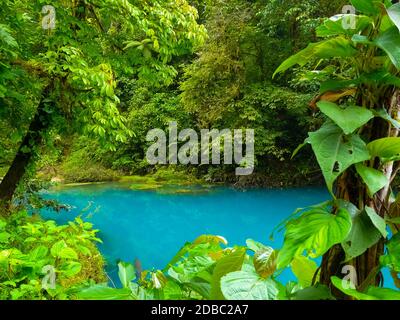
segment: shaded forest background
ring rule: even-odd
[[[40,151],[40,159],[25,178],[31,178],[34,173],[44,180],[59,180],[67,182],[84,182],[112,180],[121,175],[143,174],[155,172],[157,168],[147,164],[145,154],[149,143],[145,141],[147,132],[154,128],[167,129],[169,121],[177,121],[179,129],[187,128],[200,129],[251,128],[255,130],[256,171],[252,176],[239,178],[234,175],[234,166],[202,166],[180,168],[210,181],[235,183],[241,186],[282,186],[320,183],[321,176],[311,151],[305,152],[289,162],[292,152],[304,139],[308,132],[316,128],[320,123],[309,103],[317,94],[322,70],[316,78],[314,73],[302,68],[296,69],[272,80],[272,73],[282,61],[315,39],[314,29],[325,17],[340,13],[346,1],[290,1],[200,0],[190,2],[199,11],[199,20],[207,30],[207,40],[193,53],[173,58],[169,64],[171,76],[165,77],[148,75],[144,82],[136,71],[131,77],[118,77],[116,93],[120,100],[119,110],[127,120],[127,126],[134,133],[126,142],[118,144],[112,151],[96,138],[78,134],[68,134],[68,130],[53,130]],[[0,125],[0,176],[6,172],[20,143],[20,139],[30,122],[29,112],[25,112],[19,117],[18,126],[5,122]]]

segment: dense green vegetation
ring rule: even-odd
[[[0,12],[0,177],[0,299],[294,299],[400,299],[399,291],[382,287],[382,268],[387,267],[400,289],[399,197],[395,195],[394,184],[400,165],[399,111],[400,63],[400,5],[387,1],[352,0],[357,13],[332,16],[341,13],[345,1],[209,0],[188,1],[88,0],[54,2],[56,27],[48,30],[47,17],[51,12],[43,11],[44,1],[4,0]],[[246,247],[227,247],[227,241],[219,236],[204,235],[184,245],[163,270],[142,271],[138,279],[135,266],[122,261],[118,265],[122,288],[111,287],[103,270],[104,262],[95,244],[99,241],[91,224],[79,218],[65,226],[42,220],[35,212],[45,206],[60,210],[62,205],[41,199],[37,192],[51,182],[96,182],[122,179],[134,189],[146,190],[160,188],[167,184],[222,182],[244,187],[298,185],[325,182],[333,198],[324,203],[298,210],[277,228],[285,237],[283,248],[272,248],[248,239]],[[147,131],[156,128],[167,130],[170,121],[177,121],[179,128],[204,129],[251,128],[255,130],[255,174],[237,178],[234,165],[177,166],[169,168],[149,165],[145,158],[148,146]],[[280,283],[278,277],[285,268],[291,268],[298,282]],[[55,286],[42,285],[49,270],[58,276]],[[355,272],[358,281],[349,282],[348,276]]]

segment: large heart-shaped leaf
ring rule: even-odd
[[[365,211],[360,211],[353,219],[351,231],[342,244],[344,250],[346,255],[346,261],[347,261],[362,254],[369,248],[376,244],[380,240],[381,236],[380,232],[374,225],[369,217]]]
[[[221,288],[224,295],[226,299],[231,300],[275,300],[277,297],[279,291],[277,285],[273,280],[269,278],[265,279],[260,277],[256,273],[248,271],[236,271],[228,274],[221,279]]]
[[[374,114],[369,110],[365,108],[356,106],[349,106],[345,108],[340,107],[334,103],[327,101],[321,101],[317,103],[317,105],[321,111],[338,125],[346,135],[352,133],[373,118],[374,118]]]
[[[330,121],[328,121],[317,131],[309,134],[309,138],[308,140],[312,147],[325,179],[329,191],[332,191],[333,184],[339,175],[352,165],[370,159],[369,153],[363,140],[356,134],[345,136],[341,128]]]
[[[395,25],[379,35],[374,41],[374,44],[380,48],[385,51],[388,56],[393,64],[397,69],[400,69],[400,35],[399,31]]]
[[[387,13],[390,19],[396,26],[400,31],[400,3],[397,3],[391,6],[392,7],[387,8]]]
[[[361,177],[368,188],[368,192],[370,196],[372,196],[377,192],[387,185],[389,181],[388,180],[386,176],[380,171],[370,167],[368,167],[360,163],[361,164],[356,164],[356,169],[358,173]]]
[[[319,208],[312,208],[304,213],[298,218],[290,221],[286,226],[284,244],[278,255],[278,268],[282,268],[290,264],[294,257],[301,255],[305,252],[309,256],[315,258],[321,256],[326,252],[334,245],[340,243],[346,238],[350,231],[351,227],[351,217],[347,210],[340,208],[336,215],[330,213],[327,209]]]
[[[352,5],[354,6],[357,11],[367,14],[371,14],[374,15],[378,13],[379,13],[379,7],[376,0],[351,0]]]

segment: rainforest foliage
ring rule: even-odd
[[[355,12],[342,12],[345,1],[209,0],[188,1],[96,0],[54,1],[52,9],[44,9],[46,1],[4,0],[0,12],[0,176],[0,299],[295,299],[400,299],[399,291],[383,287],[383,268],[388,268],[396,286],[400,287],[399,198],[393,189],[400,164],[400,92],[400,5],[389,1],[351,0]],[[238,181],[231,165],[180,168],[199,178],[214,181],[233,182],[247,186],[262,185],[296,185],[324,181],[333,198],[324,203],[298,210],[276,229],[284,234],[283,248],[272,248],[250,239],[245,246],[228,246],[227,240],[219,236],[205,235],[185,244],[163,270],[143,271],[128,263],[118,262],[120,287],[110,286],[103,270],[104,262],[95,244],[99,240],[90,223],[77,219],[62,227],[31,214],[44,205],[62,210],[61,205],[39,199],[37,192],[50,180],[73,182],[113,180],[120,175],[153,173],[160,169],[146,163],[147,132],[155,128],[166,129],[172,120],[181,128],[206,129],[251,128],[255,130],[255,174]],[[290,267],[298,281],[280,283],[278,275]],[[55,28],[49,28],[49,15],[55,14]],[[50,278],[55,275],[58,281],[53,285]]]

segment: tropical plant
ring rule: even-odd
[[[331,287],[337,297],[344,297],[343,292],[349,296],[361,298],[366,297],[353,291],[343,290],[338,284],[338,278],[343,278],[343,266],[348,265],[355,267],[357,279],[356,288],[361,292],[372,286],[365,294],[374,296],[382,279],[381,270],[382,266],[389,266],[397,280],[395,251],[396,236],[388,242],[387,226],[395,236],[398,229],[398,202],[392,194],[392,184],[400,166],[399,110],[400,58],[398,52],[400,45],[400,5],[385,1],[353,0],[352,4],[359,13],[338,15],[327,20],[317,28],[317,34],[323,40],[310,44],[301,51],[284,61],[276,70],[275,75],[297,65],[310,67],[317,76],[322,69],[321,76],[325,77],[328,69],[330,74],[327,80],[321,77],[320,94],[312,103],[323,114],[325,121],[320,129],[310,133],[304,145],[311,145],[333,199],[330,203],[306,209],[299,216],[286,222],[285,243],[278,256],[278,267],[285,267],[296,257],[305,254],[312,257],[323,256],[320,275],[316,281]],[[385,243],[393,255],[382,259]]]
[[[96,235],[98,231],[93,229],[91,223],[85,222],[79,217],[65,225],[58,225],[53,221],[44,221],[37,217],[30,216],[23,210],[6,219],[0,219],[0,299],[26,300],[35,299],[71,299],[81,286],[104,281],[106,277],[104,271],[104,260],[94,243],[101,241]]]

